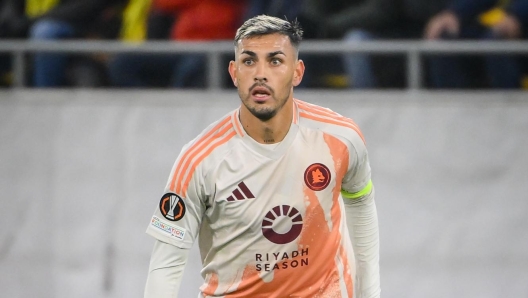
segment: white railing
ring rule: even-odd
[[[14,78],[13,85],[17,88],[25,88],[26,54],[37,52],[84,53],[106,53],[110,54],[121,53],[166,53],[177,54],[192,53],[204,54],[208,56],[207,73],[207,85],[209,89],[221,89],[222,71],[225,71],[226,66],[222,64],[221,55],[233,53],[233,43],[229,41],[215,42],[182,42],[152,41],[141,43],[124,43],[116,41],[70,41],[40,42],[5,40],[0,42],[0,52],[12,53],[14,63],[13,68]],[[369,41],[353,43],[346,43],[339,41],[324,41],[308,40],[301,43],[301,53],[312,54],[365,53],[388,55],[398,54],[406,56],[407,89],[418,89],[423,88],[422,55],[439,54],[528,54],[528,41],[502,41],[498,42],[490,41]]]

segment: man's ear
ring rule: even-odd
[[[230,75],[232,80],[235,87],[238,87],[238,85],[236,73],[236,65],[235,61],[230,61],[228,68],[228,71]]]
[[[301,60],[297,60],[292,83],[293,83],[293,86],[298,86],[301,82],[304,74],[305,68],[304,62]]]

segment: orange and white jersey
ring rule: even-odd
[[[198,239],[203,263],[202,275],[205,281],[200,290],[200,297],[353,297],[355,269],[353,251],[347,228],[341,192],[356,193],[367,187],[370,181],[370,168],[362,134],[354,122],[330,110],[295,99],[293,120],[287,136],[279,144],[271,145],[260,144],[247,135],[243,129],[236,110],[210,126],[195,139],[185,146],[176,161],[168,181],[165,192],[147,229],[147,233],[164,242],[183,248],[189,248]]]

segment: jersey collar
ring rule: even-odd
[[[233,124],[234,128],[236,132],[240,137],[244,137],[247,136],[247,135],[240,121],[239,115],[240,111],[240,108],[234,111],[231,115],[231,120]],[[293,111],[292,124],[293,124],[297,125],[299,121],[299,111],[298,106],[297,99],[293,98]]]
[[[269,146],[265,144],[261,144],[256,141],[248,135],[243,128],[239,118],[240,109],[236,109],[231,115],[231,119],[234,128],[237,134],[248,147],[257,153],[267,158],[276,159],[284,155],[285,152],[290,146],[293,142],[297,134],[298,130],[299,115],[299,111],[296,98],[293,101],[293,116],[291,125],[289,130],[284,139],[276,146]]]

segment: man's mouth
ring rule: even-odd
[[[252,96],[258,99],[264,99],[270,96],[271,94],[270,90],[267,88],[263,86],[257,86],[256,88],[255,86],[251,92],[251,94]]]

